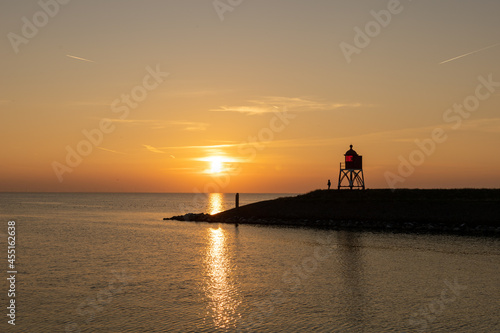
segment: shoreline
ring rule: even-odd
[[[319,190],[296,196],[258,202],[232,209],[212,215],[201,213],[196,214],[192,213],[163,219],[166,220],[217,223],[266,225],[275,226],[302,227],[338,230],[416,233],[434,233],[500,237],[500,189],[447,189],[439,190],[401,189],[395,190],[381,189],[371,190]]]

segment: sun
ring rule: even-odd
[[[218,156],[213,156],[215,157],[211,157],[207,160],[210,164],[209,174],[216,174],[220,173],[224,171],[224,160],[223,158]]]
[[[198,161],[202,161],[206,163],[206,168],[202,171],[204,174],[208,174],[214,176],[221,176],[232,173],[234,172],[234,168],[236,163],[240,163],[238,159],[222,154],[218,154],[209,156],[211,155],[201,158],[197,159]]]

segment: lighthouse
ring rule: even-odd
[[[338,185],[338,189],[344,188],[355,189],[365,189],[365,185],[362,164],[362,156],[357,154],[357,152],[352,149],[354,145],[350,145],[350,149],[344,154],[345,158],[345,164],[340,163],[339,180]]]

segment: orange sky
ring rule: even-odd
[[[4,37],[1,43],[0,122],[0,191],[193,192],[303,192],[325,187],[329,178],[336,185],[340,164],[351,143],[362,157],[367,188],[408,187],[500,187],[500,117],[499,22],[500,5],[498,1],[463,2],[367,1],[243,1],[238,5],[215,7],[211,1],[175,1],[147,2],[93,1],[61,3],[48,0],[45,8],[35,1],[2,5],[0,25]]]

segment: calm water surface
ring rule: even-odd
[[[449,236],[361,233],[301,229],[163,221],[162,218],[189,212],[216,212],[234,206],[234,194],[192,195],[188,194],[1,194],[1,247],[6,251],[7,220],[17,221],[17,315],[15,328],[8,325],[5,314],[0,326],[0,332],[338,332],[500,332],[500,241],[496,239]],[[240,194],[240,204],[283,196],[267,194]],[[1,299],[5,310],[8,286],[3,277]]]

